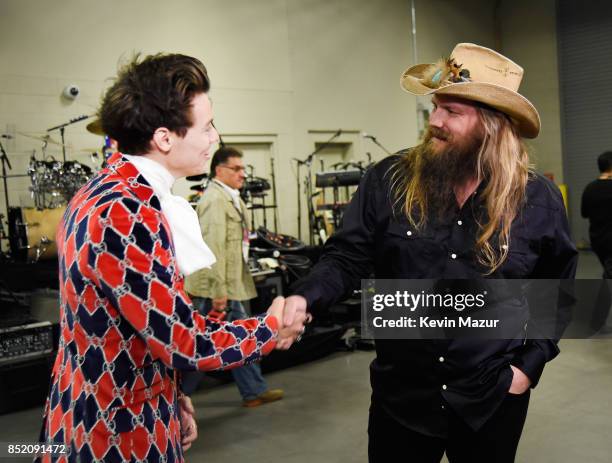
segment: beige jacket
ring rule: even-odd
[[[230,194],[215,182],[211,181],[199,202],[196,208],[199,217],[203,238],[214,254],[217,261],[211,268],[198,271],[188,276],[185,280],[185,288],[188,293],[194,296],[212,298],[220,298],[226,296],[230,300],[244,301],[256,297],[255,286],[247,265],[244,261],[242,253],[243,227],[243,220],[233,203]],[[249,213],[244,202],[240,200],[245,226],[249,224]]]

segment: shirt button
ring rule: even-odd
[[[439,357],[439,362],[441,362],[441,363],[445,361],[444,357],[440,356],[442,357]]]
[[[412,231],[407,231],[407,236],[412,236]]]
[[[452,252],[451,257],[452,259],[456,259],[457,258],[457,254],[453,253]]]
[[[443,384],[445,385],[442,385],[442,389],[445,390],[447,390],[447,385]]]
[[[457,224],[461,226],[463,222],[460,220],[458,220]]]

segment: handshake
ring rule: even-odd
[[[266,314],[273,316],[277,319],[279,328],[276,349],[283,350],[287,350],[295,342],[299,342],[306,328],[305,326],[312,321],[312,315],[306,312],[307,302],[305,298],[301,296],[294,295],[287,298],[279,297],[275,298],[272,304]]]

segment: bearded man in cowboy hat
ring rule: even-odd
[[[413,66],[402,75],[401,86],[414,95],[433,95],[429,128],[422,144],[384,159],[366,173],[344,216],[342,227],[326,243],[324,256],[307,277],[297,282],[285,304],[285,323],[291,323],[293,314],[323,310],[360,287],[360,280],[372,276],[379,279],[574,278],[578,253],[570,239],[567,220],[560,192],[551,182],[531,170],[523,138],[536,138],[541,127],[537,110],[518,90],[524,69],[499,53],[481,46],[463,43],[456,46],[449,58],[438,63]],[[527,412],[530,390],[537,385],[545,364],[558,354],[557,340],[503,339],[396,340],[376,339],[377,356],[371,365],[372,398],[369,422],[369,462],[399,461],[400,454],[409,462],[439,462],[445,452],[451,462],[513,462]]]

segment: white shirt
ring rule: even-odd
[[[186,276],[203,268],[210,268],[216,261],[215,256],[203,240],[197,214],[186,199],[173,194],[171,189],[176,179],[166,168],[159,163],[146,157],[123,154],[138,170],[152,187],[155,194],[160,199],[161,209],[169,225],[174,245],[177,262],[180,271]]]
[[[242,214],[242,211],[240,201],[240,194],[239,190],[230,187],[224,183],[213,177],[213,181],[223,188],[226,191],[230,194],[233,203],[236,209]]]

